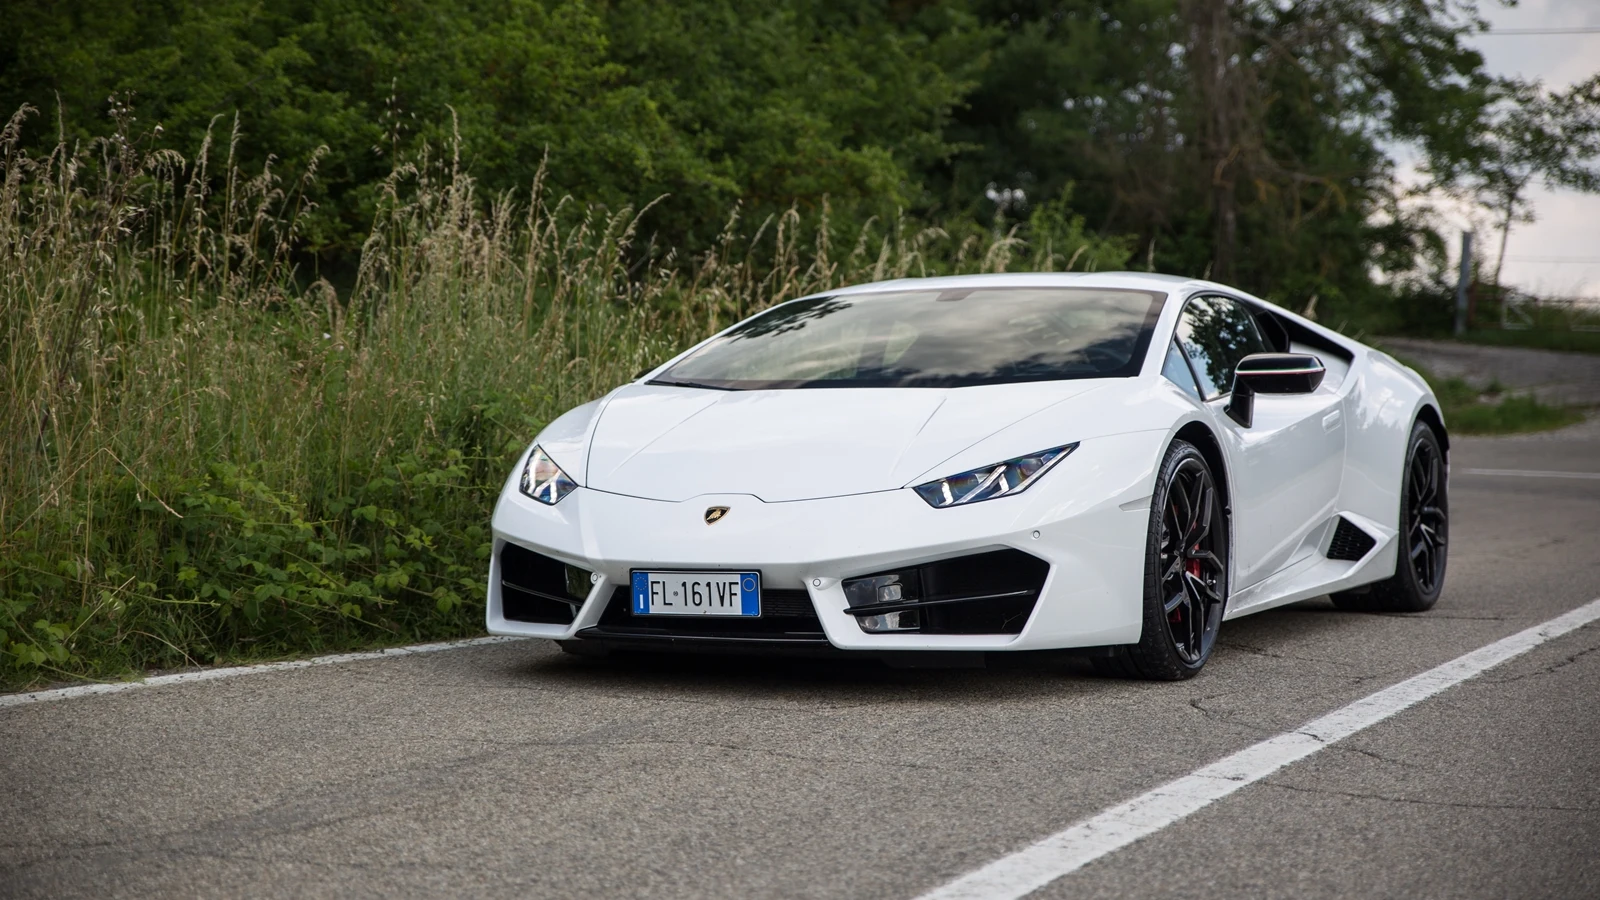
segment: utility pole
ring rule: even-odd
[[[1467,325],[1468,303],[1468,293],[1471,277],[1473,232],[1467,231],[1462,234],[1459,274],[1456,295],[1456,302],[1454,326],[1454,334],[1459,337],[1464,334]]]

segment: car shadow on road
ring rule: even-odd
[[[776,658],[756,656],[661,653],[615,653],[603,658],[576,658],[558,651],[523,661],[506,674],[546,689],[553,687],[614,695],[620,691],[646,696],[669,692],[681,698],[744,700],[821,700],[848,705],[886,701],[903,702],[937,698],[942,702],[968,697],[976,701],[1017,700],[1089,689],[1096,680],[1088,664],[1079,660],[1046,660],[1008,661],[979,668],[896,668],[872,658]]]
[[[821,658],[618,651],[597,659],[562,652],[553,644],[542,641],[537,652],[508,659],[502,676],[529,688],[615,695],[621,692],[650,698],[668,693],[680,699],[747,701],[752,699],[844,703],[900,702],[968,700],[987,703],[1162,690],[1163,684],[1099,676],[1088,658],[1072,652],[989,653],[978,665],[905,668],[875,658],[840,655]],[[1363,618],[1336,611],[1327,600],[1319,598],[1224,624],[1213,661],[1216,669],[1231,669],[1246,657],[1266,655],[1292,658],[1307,647],[1324,647]],[[1201,684],[1218,676],[1210,668],[1191,684]]]

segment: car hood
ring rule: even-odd
[[[596,490],[675,502],[707,494],[748,494],[773,503],[897,489],[999,431],[1057,404],[1105,388],[1109,380],[1082,380],[940,389],[810,389],[731,392],[641,384],[620,388],[602,408],[592,434],[583,483]],[[1017,455],[1045,447],[1019,447]],[[1062,443],[1074,439],[1064,427]]]

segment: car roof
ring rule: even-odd
[[[1360,342],[1329,329],[1299,314],[1234,287],[1204,279],[1156,273],[1119,271],[1112,272],[1019,273],[903,278],[846,286],[796,299],[858,295],[914,290],[919,291],[1019,287],[1069,287],[1095,289],[1143,290],[1163,294],[1167,299],[1186,297],[1195,293],[1215,291],[1265,307],[1300,330],[1319,336],[1323,343],[1335,347],[1348,356],[1366,348]]]
[[[1187,277],[1153,273],[1127,272],[1071,272],[1067,273],[1014,273],[904,278],[854,285],[820,293],[812,296],[836,296],[904,290],[944,290],[989,287],[1063,287],[1148,290],[1168,294],[1182,293],[1192,290],[1209,288],[1239,295],[1244,292],[1216,283]]]

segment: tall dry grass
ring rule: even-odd
[[[32,110],[18,111],[0,133],[0,684],[10,685],[471,632],[479,627],[491,503],[515,455],[555,414],[600,395],[711,332],[771,304],[845,283],[928,272],[997,270],[1013,263],[1015,234],[952,239],[941,230],[871,223],[837,245],[825,210],[808,223],[795,211],[747,227],[735,213],[713,250],[694,259],[635,246],[648,210],[607,212],[544,196],[537,182],[522,196],[481,197],[457,156],[421,156],[397,167],[385,182],[353,283],[342,291],[307,271],[303,222],[316,173],[242,172],[232,163],[238,130],[188,156],[155,148],[118,107],[115,132],[84,147],[58,143],[47,155],[24,153],[21,137]]]

